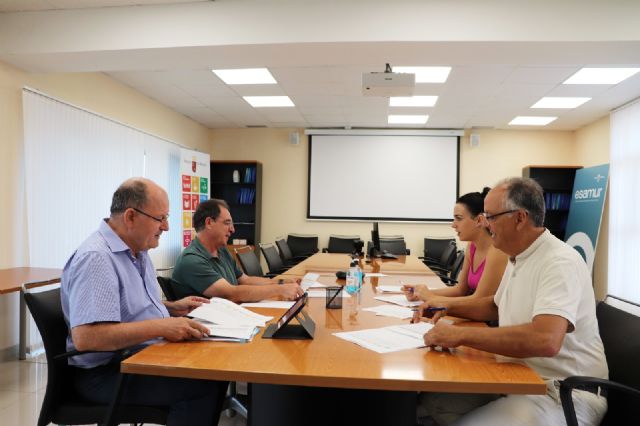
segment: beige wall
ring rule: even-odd
[[[576,131],[575,142],[575,153],[578,163],[586,167],[593,166],[605,163],[609,163],[610,149],[610,124],[609,115]],[[609,228],[608,224],[609,216],[609,197],[607,194],[602,220],[600,233],[596,247],[596,254],[593,273],[594,285],[596,296],[599,300],[603,299],[607,293],[608,271],[608,248]]]
[[[28,86],[60,99],[130,125],[139,129],[203,152],[210,151],[209,132],[207,128],[177,113],[103,74],[97,73],[57,74],[29,74],[0,62],[0,144],[2,152],[0,156],[0,197],[2,204],[0,215],[0,268],[5,268],[29,265],[26,233],[23,158],[22,86]],[[17,345],[18,294],[0,295],[0,356],[2,350]],[[51,206],[58,209],[63,206]]]
[[[277,236],[284,236],[291,232],[319,234],[321,248],[326,247],[329,234],[359,234],[365,240],[369,239],[371,222],[306,221],[308,145],[306,137],[301,137],[301,143],[297,146],[288,144],[289,131],[303,131],[292,129],[211,129],[211,158],[215,160],[256,160],[263,163],[263,175],[262,242],[273,242]],[[481,130],[480,135],[480,146],[470,148],[467,134],[461,141],[461,193],[480,190],[484,186],[490,186],[505,176],[521,175],[523,166],[534,164],[544,164],[557,165],[574,163],[574,132]],[[423,238],[427,236],[454,236],[449,224],[381,223],[380,234],[403,234],[413,254],[422,254]],[[344,182],[352,187],[365,182],[353,183]]]

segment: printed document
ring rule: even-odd
[[[375,296],[374,299],[378,300],[399,305],[401,306],[410,307],[417,306],[421,305],[422,301],[408,301],[404,295],[387,295],[383,296]]]
[[[376,291],[380,293],[403,293],[401,289],[402,287],[403,286],[383,285],[379,285],[376,287]]]
[[[210,299],[210,303],[206,303],[195,309],[189,315],[189,316],[210,322],[214,324],[234,326],[254,326],[264,327],[267,321],[271,320],[274,317],[260,315],[249,310],[226,299],[214,297]]]
[[[397,318],[402,319],[409,319],[413,317],[413,310],[407,307],[392,305],[382,305],[373,307],[363,308],[363,311],[370,311],[376,313],[377,316],[385,316]]]
[[[433,324],[425,322],[421,322],[413,324],[406,324],[373,329],[360,330],[351,332],[344,332],[334,333],[335,336],[354,343],[367,349],[380,353],[386,353],[417,348],[424,347],[423,335],[433,327]]]

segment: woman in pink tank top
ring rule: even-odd
[[[462,267],[455,286],[436,290],[430,290],[424,285],[405,285],[404,289],[408,299],[428,301],[451,297],[481,297],[494,295],[502,278],[508,259],[504,253],[494,247],[491,236],[484,224],[482,213],[484,209],[484,198],[491,188],[484,188],[482,193],[476,192],[466,194],[458,198],[454,207],[452,227],[460,240],[468,242]]]

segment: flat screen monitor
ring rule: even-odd
[[[373,223],[373,228],[371,232],[372,249],[372,253],[370,253],[370,256],[375,257],[373,256],[378,256],[381,252],[380,241],[378,225],[378,221]]]

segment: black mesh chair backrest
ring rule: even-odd
[[[456,257],[453,263],[452,262],[451,271],[449,277],[453,280],[457,280],[459,274],[462,268],[462,266],[464,261],[465,255],[464,251],[461,250],[456,253]]]
[[[443,251],[439,260],[439,263],[442,268],[450,270],[456,258],[457,254],[457,247],[455,241],[451,241],[447,247]]]
[[[247,246],[239,249],[235,249],[236,256],[239,261],[242,268],[245,274],[250,276],[254,276],[263,277],[264,273],[259,260],[255,252],[252,248]]]
[[[66,352],[66,339],[68,331],[66,321],[65,323],[60,298],[60,288],[36,293],[24,293],[25,302],[28,307],[41,334],[48,366],[48,377],[45,395],[41,409],[38,425],[46,425],[53,421],[54,408],[60,405],[63,397],[74,393],[69,379],[72,373],[67,365],[66,361],[60,362],[55,361],[53,357]]]
[[[168,301],[174,301],[178,299],[175,293],[173,286],[173,281],[168,277],[157,276],[157,279],[165,297]]]
[[[447,249],[451,242],[455,243],[455,239],[449,238],[430,238],[426,237],[428,238],[424,238],[424,256],[433,260],[437,260],[441,258],[443,252]]]
[[[284,239],[280,239],[275,241],[275,243],[277,247],[280,254],[281,259],[286,263],[292,261],[294,257],[294,256],[290,248],[287,243]]]
[[[346,253],[348,254],[356,252],[356,242],[360,241],[360,236],[345,236],[331,235],[329,238],[327,250],[325,250],[329,253]]]
[[[54,359],[59,355],[66,353],[66,341],[68,330],[64,317],[60,297],[60,288],[51,290],[31,293],[25,291],[24,296],[25,302],[31,313],[42,337],[47,363],[47,385],[38,421],[38,426],[44,426],[52,423],[73,425],[102,423],[106,417],[109,409],[108,405],[100,405],[87,402],[74,391],[72,383],[73,372],[66,359]],[[165,424],[168,413],[168,407],[156,407],[125,405],[117,408],[116,423],[148,423]]]
[[[310,256],[310,255],[318,252],[318,235],[307,235],[289,234],[287,237],[287,243],[294,257],[303,256]]]
[[[260,248],[265,258],[268,267],[271,274],[279,274],[283,272],[285,268],[281,258],[276,248],[273,244],[260,244]]]
[[[380,241],[381,250],[396,255],[406,255],[410,253],[406,247],[406,242],[402,239],[387,239],[381,238]],[[370,253],[373,246],[373,242],[368,240],[367,245],[367,253]]]
[[[640,317],[634,315],[603,302],[599,302],[596,309],[601,339],[602,339],[609,370],[609,379],[636,389],[640,390],[640,368],[638,368],[638,359],[640,355],[640,339],[636,338],[640,335]],[[608,397],[608,410],[602,424],[617,425],[634,423],[629,419],[638,418],[639,408],[638,401],[627,394],[610,389]]]

